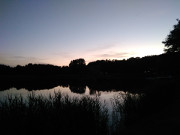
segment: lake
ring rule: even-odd
[[[29,90],[25,88],[16,88],[14,87],[0,91],[0,100],[2,100],[9,95],[17,96],[21,95],[22,97],[26,99],[26,98],[29,94],[33,92],[34,93],[37,95],[41,95],[47,97],[50,95],[52,95],[53,96],[55,92],[60,92],[71,97],[80,97],[84,96],[97,97],[99,98],[101,103],[107,107],[109,115],[109,124],[113,123],[112,122],[112,114],[113,110],[112,103],[113,98],[118,96],[118,98],[122,100],[121,102],[123,102],[123,99],[122,97],[126,95],[127,93],[122,90],[122,91],[116,89],[106,90],[108,91],[102,90],[93,90],[91,89],[87,86],[79,86],[77,87],[69,85],[67,86],[57,86],[53,88],[47,89],[38,89],[32,90],[34,89]]]

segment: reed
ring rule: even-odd
[[[109,134],[108,127],[108,115],[107,108],[101,104],[98,97],[91,98],[87,96],[79,97],[70,97],[59,92],[55,92],[54,95],[49,95],[47,98],[41,95],[37,95],[32,92],[26,99],[21,96],[16,96],[8,95],[4,100],[0,102],[0,118],[1,124],[0,126],[6,134],[11,133],[24,134],[79,134],[77,135],[84,134]]]

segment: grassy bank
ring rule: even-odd
[[[115,129],[113,133],[115,135],[132,135],[130,134],[137,135],[142,135],[147,134],[145,135],[164,134],[174,134],[178,132],[180,120],[180,108],[179,110],[180,102],[180,98],[179,85],[174,83],[168,82],[170,83],[162,83],[162,85],[159,81],[158,83],[154,82],[151,86],[147,87],[144,93],[138,94],[127,93],[123,96],[121,95],[114,97],[113,102],[113,106],[114,110],[113,114],[115,119],[114,120],[114,125]],[[123,99],[123,104],[122,102]]]
[[[0,104],[0,123],[1,123],[0,127],[2,133],[11,134],[33,134],[31,135],[38,134],[64,134],[62,135],[71,134],[78,134],[76,135],[85,134],[104,134],[104,135],[108,134],[108,116],[107,109],[103,106],[101,104],[98,98],[91,98],[85,96],[81,98],[72,98],[68,96],[61,93],[56,93],[52,96],[53,95],[49,95],[48,99],[40,95],[36,95],[32,93],[25,99],[21,96],[17,96],[13,97],[12,95],[7,96]]]

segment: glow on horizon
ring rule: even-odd
[[[154,46],[150,45],[146,46],[142,45],[136,45],[134,44],[130,46],[132,47],[125,47],[128,45],[124,45],[124,47],[120,47],[120,45],[116,44],[117,45],[111,44],[113,45],[106,45],[102,47],[98,47],[94,49],[88,50],[84,50],[76,51],[72,53],[59,53],[47,56],[43,58],[31,57],[25,56],[27,57],[19,56],[6,56],[5,60],[2,59],[2,57],[0,57],[1,62],[3,61],[7,61],[4,64],[12,66],[21,65],[25,65],[29,63],[40,64],[50,64],[60,66],[68,66],[71,60],[77,59],[80,58],[84,58],[87,64],[90,62],[98,60],[107,60],[105,59],[112,60],[120,60],[127,59],[131,57],[141,57],[153,55],[158,55],[163,53],[163,44],[158,45]],[[13,63],[14,59],[16,59],[15,63]],[[8,63],[12,63],[13,64],[8,64]]]
[[[134,47],[121,49],[118,45],[112,45],[112,47],[106,47],[109,49],[99,49],[91,51],[87,51],[82,53],[78,52],[70,57],[66,59],[64,59],[63,63],[66,63],[63,65],[61,64],[59,60],[60,59],[55,59],[51,61],[52,63],[53,64],[61,66],[68,66],[71,60],[80,58],[84,58],[87,65],[90,62],[98,60],[120,60],[127,59],[133,57],[140,57],[156,55],[163,54],[163,44],[156,46],[147,46],[149,47],[144,46]],[[137,46],[139,45],[135,45],[133,46]],[[123,51],[123,52],[121,51],[122,49]],[[57,63],[59,64],[54,64]]]
[[[141,57],[151,55],[157,55],[163,53],[164,46],[162,42],[176,23],[176,19],[179,18],[180,8],[179,9],[180,1],[174,0],[153,0],[149,1],[141,0],[116,0],[112,1],[108,0],[103,1],[81,0],[60,0],[62,1],[56,0],[52,1],[48,0],[37,0],[26,1],[22,0],[16,1],[10,1],[0,1],[0,64],[4,64],[12,66],[21,65],[25,65],[29,63],[36,63],[51,64],[61,66],[67,66],[71,60],[79,58],[84,58],[87,63],[98,60],[113,59],[127,59],[131,57]]]

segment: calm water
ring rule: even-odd
[[[0,91],[0,100],[3,100],[7,95],[11,95],[18,96],[20,95],[24,97],[25,99],[30,93],[34,92],[37,95],[42,95],[46,97],[48,97],[50,93],[52,96],[54,93],[55,92],[61,92],[61,93],[69,95],[71,97],[75,97],[88,96],[93,97],[98,96],[102,104],[105,104],[108,109],[109,115],[111,116],[112,114],[113,109],[112,106],[112,98],[113,100],[114,96],[118,96],[120,97],[127,93],[123,92],[124,91],[117,91],[114,89],[113,89],[110,91],[94,91],[92,92],[87,86],[83,88],[79,89],[79,91],[73,91],[73,88],[71,87],[66,87],[59,86],[49,89],[42,89],[29,91],[29,90],[23,88],[19,89],[15,88],[11,88],[6,90]],[[111,117],[110,118],[110,124],[111,122]]]
[[[55,91],[56,92],[61,92],[61,93],[69,95],[71,97],[75,97],[88,96],[93,97],[98,96],[100,100],[103,104],[105,103],[108,108],[109,111],[112,111],[112,107],[111,102],[115,95],[116,96],[120,96],[125,94],[125,92],[121,91],[117,91],[112,89],[111,91],[96,91],[92,93],[88,87],[86,86],[83,93],[78,93],[72,92],[72,88],[66,87],[58,86],[51,89],[43,89],[28,91],[28,90],[23,88],[19,89],[15,88],[11,88],[6,90],[0,91],[0,100],[3,100],[7,95],[11,95],[11,94],[15,96],[19,96],[20,95],[24,97],[25,99],[30,93],[34,92],[37,95],[42,95],[48,97],[49,94],[53,95]]]

